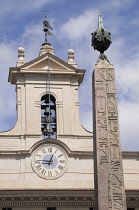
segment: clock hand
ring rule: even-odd
[[[48,160],[42,160],[43,165],[44,164],[49,164],[47,165],[53,164],[53,161],[51,160],[52,161]]]
[[[53,160],[52,162],[47,162],[42,164],[49,164],[47,165],[53,164]]]
[[[53,163],[52,159],[54,154],[53,154],[50,159],[48,164],[49,166],[52,161]]]
[[[52,164],[53,162],[54,161],[46,160],[37,160],[34,162],[39,163],[42,161],[44,165],[45,164]]]
[[[52,159],[54,155],[57,151],[57,149],[52,155],[49,161],[48,165],[50,165],[51,162],[53,162]]]

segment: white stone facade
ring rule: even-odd
[[[58,210],[64,210],[75,209],[86,210],[94,206],[94,199],[93,190],[94,186],[93,175],[93,134],[85,130],[81,125],[79,119],[79,108],[78,89],[84,77],[85,70],[78,69],[74,59],[73,51],[69,50],[69,62],[67,63],[55,56],[53,50],[49,44],[47,52],[47,46],[42,47],[39,57],[30,62],[25,63],[23,52],[22,53],[22,58],[17,61],[17,67],[10,68],[9,77],[9,81],[16,86],[17,102],[16,100],[17,114],[17,122],[14,128],[8,131],[0,133],[0,143],[1,147],[0,152],[0,205],[1,209],[7,207],[13,210],[21,209],[19,210],[30,209],[43,210],[50,206],[56,206]],[[52,143],[62,148],[68,156],[68,166],[67,170],[62,176],[57,179],[49,180],[42,178],[35,173],[32,167],[32,156],[38,147],[47,143]],[[41,97],[46,93],[48,85],[48,71],[50,67],[50,93],[56,98],[57,128],[57,139],[42,139],[41,128]],[[132,198],[131,190],[135,191],[139,189],[138,183],[139,177],[138,153],[130,152],[123,152],[123,162],[125,182],[125,187],[128,192],[128,202],[132,205]],[[136,198],[136,203],[138,202]]]
[[[9,77],[9,82],[16,85],[16,89],[17,99],[16,103],[17,111],[17,122],[14,128],[9,131],[0,133],[0,143],[1,147],[0,156],[0,190],[10,190],[14,191],[21,190],[44,190],[58,190],[62,189],[66,190],[91,189],[93,188],[93,148],[92,133],[88,132],[80,125],[79,116],[79,111],[78,88],[83,79],[85,70],[81,70],[74,67],[75,61],[73,65],[66,63],[55,56],[49,44],[49,49],[47,53],[47,46],[43,47],[42,52],[38,58],[28,63],[22,64],[20,57],[17,63],[17,67],[10,68]],[[66,153],[68,157],[68,167],[66,172],[59,178],[50,180],[45,179],[37,175],[32,168],[32,156],[38,147],[46,144],[53,144],[62,148]],[[48,80],[48,70],[50,70],[50,94],[56,98],[57,138],[55,139],[42,139],[41,128],[41,97],[46,94],[49,81]],[[42,207],[36,209],[47,209]],[[16,206],[12,208],[19,209]],[[30,209],[34,209],[34,207],[30,207]],[[65,207],[60,207],[58,208],[62,209]]]

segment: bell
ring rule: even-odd
[[[46,107],[44,114],[44,115],[48,116],[50,112],[50,116],[52,114],[50,109],[48,108],[50,107]]]
[[[47,135],[46,132],[47,134],[47,129],[44,127],[42,127],[41,130],[43,135]],[[44,126],[45,126],[45,125],[44,124]]]
[[[43,124],[46,120],[46,118],[45,117],[41,117],[41,122],[43,122]]]
[[[51,123],[47,123],[46,126],[47,131],[48,135],[53,135],[54,133],[53,129],[52,128]]]
[[[47,129],[45,128],[43,128],[43,133],[46,134],[47,133]]]

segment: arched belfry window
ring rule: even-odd
[[[56,100],[54,96],[53,95],[45,94],[46,95],[42,96],[41,101],[41,126],[42,134],[43,138],[56,138]]]

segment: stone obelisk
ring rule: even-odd
[[[95,196],[95,202],[96,200],[95,210],[126,210],[126,199],[124,186],[124,182],[122,162],[121,148],[120,143],[119,133],[118,114],[116,94],[115,74],[113,66],[109,62],[104,52],[108,48],[111,43],[110,33],[104,29],[102,18],[101,14],[99,14],[99,21],[98,28],[92,35],[92,46],[100,52],[100,56],[99,57],[93,73],[93,116],[94,150],[94,174]]]

